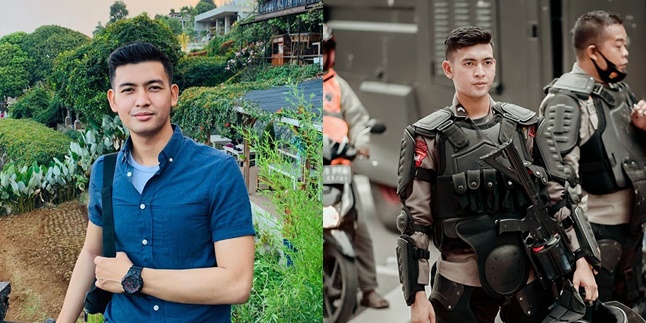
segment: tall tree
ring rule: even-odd
[[[211,10],[216,8],[216,6],[210,3],[206,2],[200,2],[196,5],[195,9],[197,12],[197,14],[200,14]]]
[[[110,18],[109,23],[113,23],[117,21],[127,17],[128,13],[129,13],[126,7],[126,4],[122,1],[115,1],[115,3],[111,5],[110,10]]]
[[[207,3],[213,6],[214,7],[216,7],[216,5],[214,1],[215,0],[200,0],[199,3]]]
[[[95,28],[93,32],[92,31],[93,36],[95,36],[105,29],[105,28],[99,20],[96,27],[95,25]]]
[[[83,120],[96,122],[100,125],[102,115],[110,113],[105,93],[109,88],[107,59],[110,53],[118,47],[126,43],[134,41],[143,41],[152,43],[168,56],[171,62],[175,65],[182,54],[180,45],[177,38],[169,27],[160,21],[151,19],[145,13],[131,19],[124,19],[109,25],[88,43],[73,51],[69,51],[59,57],[55,65],[55,70],[51,79],[53,87],[62,106],[69,107],[82,116]]]
[[[179,20],[167,16],[157,15],[156,14],[155,19],[162,22],[169,26],[169,27],[173,32],[176,36],[178,36],[183,33],[182,26]]]
[[[23,89],[28,88],[30,75],[26,67],[30,64],[30,60],[26,53],[17,45],[5,42],[0,44],[0,100],[4,100],[7,97],[16,97],[22,94]]]
[[[90,41],[90,38],[79,32],[59,26],[53,25],[46,25],[37,28],[34,32],[26,36],[21,47],[34,62],[27,68],[31,75],[30,85],[34,85],[38,82],[45,79],[51,75],[54,60],[60,53],[77,48],[81,45]]]
[[[9,43],[15,45],[22,46],[23,43],[25,38],[28,34],[26,32],[18,31],[20,32],[15,32],[4,36],[0,39],[0,43]]]

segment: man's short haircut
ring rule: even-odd
[[[622,24],[623,22],[622,18],[617,14],[604,11],[591,11],[580,16],[576,21],[572,31],[573,38],[572,38],[575,49],[579,52],[586,49],[589,46],[598,43],[599,38],[603,36],[606,27],[617,24]]]
[[[445,47],[445,54],[446,60],[450,61],[454,53],[463,48],[483,44],[489,44],[493,47],[492,35],[487,31],[480,27],[468,26],[463,26],[455,29],[449,33],[444,43]]]
[[[111,53],[108,59],[109,69],[109,79],[111,87],[114,87],[113,81],[115,77],[116,69],[121,66],[129,64],[134,64],[146,62],[160,62],[163,66],[171,85],[173,81],[173,67],[169,59],[165,54],[152,44],[143,42],[131,42],[133,43],[128,43],[118,48]]]

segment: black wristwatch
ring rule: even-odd
[[[141,276],[142,269],[141,267],[137,267],[133,265],[124,277],[121,282],[123,288],[126,294],[134,295],[140,293],[143,287],[143,280]]]

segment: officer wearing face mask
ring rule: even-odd
[[[628,37],[621,18],[616,14],[600,11],[593,11],[582,15],[577,20],[573,29],[573,38],[577,59],[570,73],[566,73],[546,86],[546,96],[539,108],[545,119],[537,134],[548,139],[540,142],[556,142],[558,149],[551,150],[538,144],[544,154],[552,153],[552,158],[546,162],[548,171],[558,178],[567,178],[565,185],[570,190],[573,201],[583,208],[591,224],[601,252],[601,268],[596,276],[601,301],[616,300],[633,307],[641,303],[643,298],[641,273],[643,224],[646,219],[646,112],[646,101],[637,99],[626,83],[621,82],[625,78],[628,59]]]

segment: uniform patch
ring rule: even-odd
[[[422,162],[428,155],[428,148],[425,140],[421,139],[417,139],[415,143],[415,155],[414,159],[416,168],[421,166]]]
[[[530,126],[528,130],[528,136],[533,138],[534,136],[535,138],[536,132],[536,127],[534,126]]]

